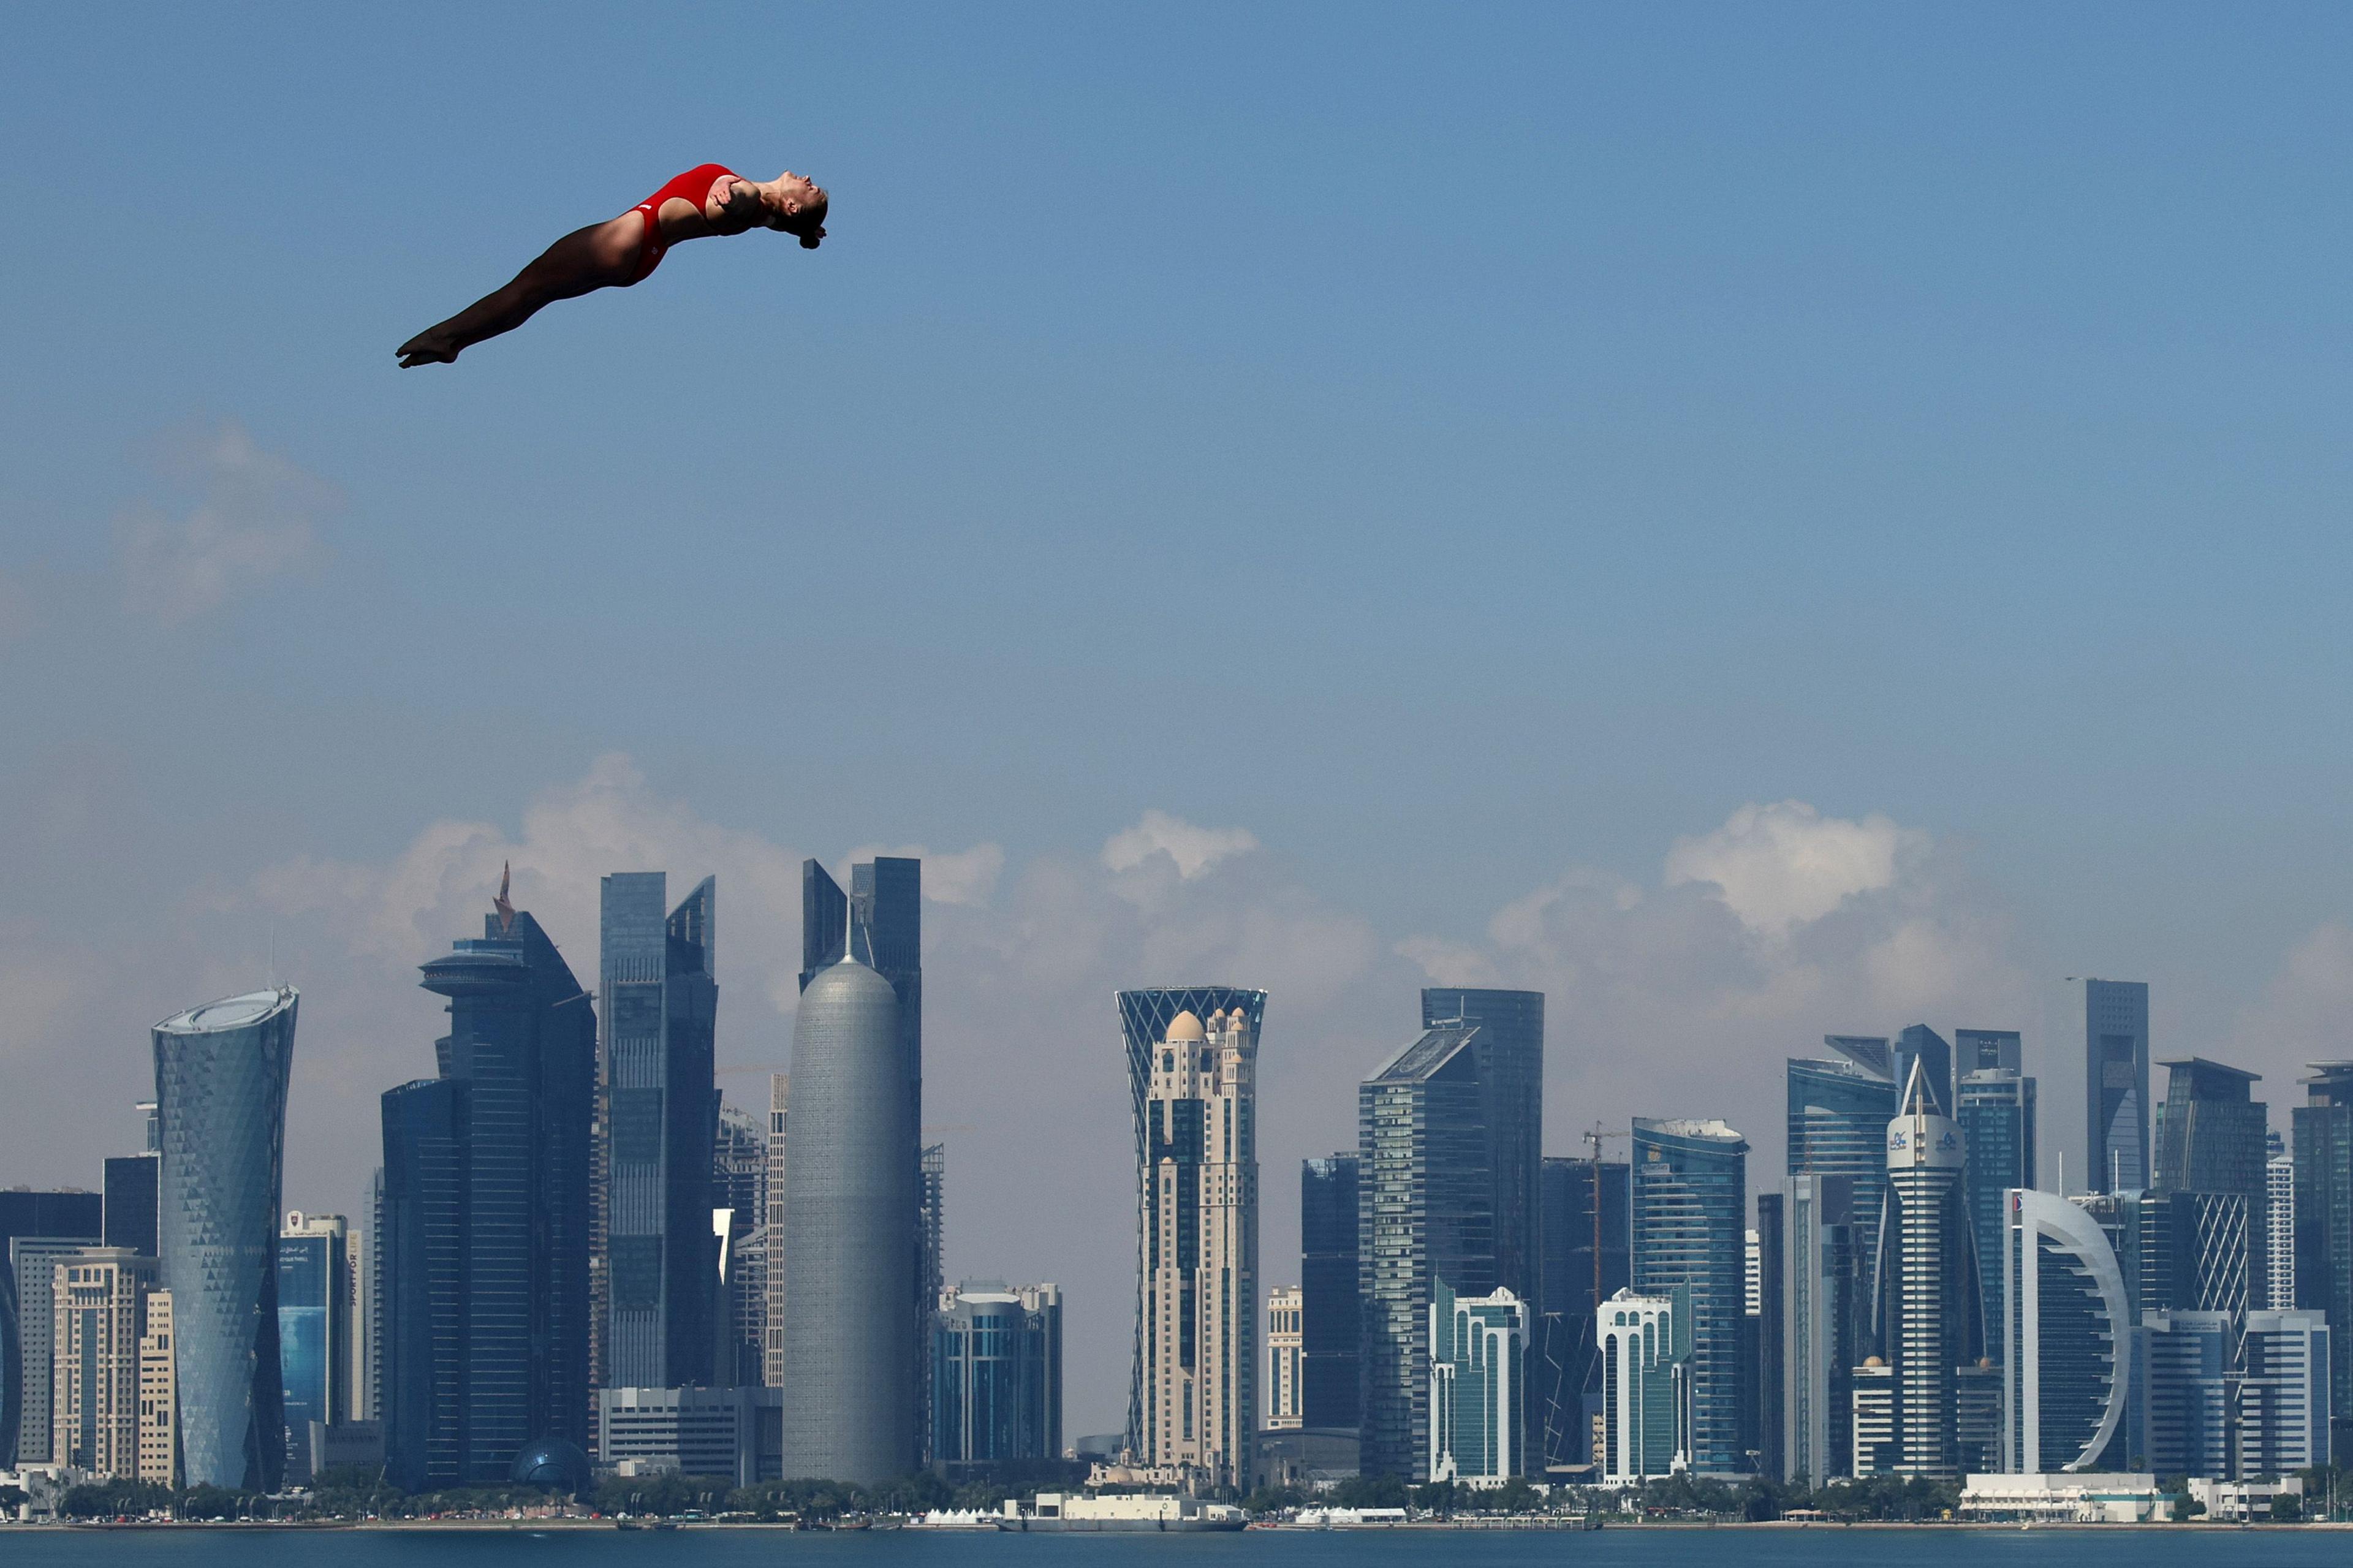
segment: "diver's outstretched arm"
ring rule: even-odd
[[[468,346],[514,330],[547,303],[633,282],[640,253],[644,222],[655,221],[634,210],[611,220],[578,230],[559,239],[505,286],[451,318],[415,336],[397,350],[402,368],[452,361]]]

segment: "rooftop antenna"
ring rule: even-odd
[[[509,900],[511,886],[511,861],[503,861],[502,866],[501,882],[493,901],[501,938],[511,935],[516,911]]]

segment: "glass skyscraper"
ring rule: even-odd
[[[1529,1385],[1544,1442],[1540,1455],[1546,1467],[1575,1467],[1595,1462],[1592,1450],[1602,1404],[1600,1342],[1593,1319],[1598,1305],[1630,1283],[1629,1237],[1629,1166],[1624,1163],[1549,1156],[1543,1161],[1544,1269],[1539,1320],[1529,1351]]]
[[[707,878],[665,918],[666,878],[661,872],[612,874],[602,880],[599,1063],[604,1117],[603,1309],[601,1387],[707,1386],[713,1377],[716,1346],[717,1238],[712,1230],[713,1149],[718,1109],[713,1055],[715,1018],[715,879]]]
[[[1660,1297],[1685,1289],[1691,1301],[1691,1466],[1699,1474],[1728,1475],[1744,1469],[1740,1341],[1746,1314],[1746,1141],[1722,1121],[1636,1119],[1633,1122],[1631,1167],[1632,1289],[1639,1296]]]
[[[1852,1179],[1852,1202],[1857,1223],[1874,1235],[1886,1182],[1884,1143],[1887,1124],[1896,1114],[1896,1085],[1852,1060],[1789,1058],[1787,1063],[1788,1125],[1787,1147],[1788,1174],[1841,1175]],[[1852,1037],[1827,1037],[1825,1042],[1838,1048]]]
[[[2014,1473],[2127,1469],[2129,1461],[2126,1412],[2132,1380],[2135,1317],[2117,1256],[2097,1218],[2083,1205],[2036,1190],[2012,1189],[2004,1233],[2003,1469]]]
[[[2235,1283],[2206,1292],[2227,1310],[2260,1310],[2268,1304],[2266,1238],[2268,1131],[2267,1106],[2252,1100],[2251,1087],[2261,1076],[2195,1057],[2164,1062],[2170,1078],[2158,1127],[2153,1187],[2159,1193],[2185,1192],[2235,1196],[2244,1203],[2228,1207],[2209,1204],[2199,1240],[2208,1253],[2198,1270],[2211,1279],[2235,1276]]]
[[[2326,1314],[2335,1452],[2353,1455],[2353,1060],[2311,1064],[2314,1076],[2304,1080],[2308,1102],[2293,1111],[2296,1307]]]
[[[1362,1319],[1357,1253],[1358,1160],[1354,1153],[1303,1161],[1301,1212],[1302,1250],[1302,1415],[1304,1427],[1356,1430],[1359,1421]]]
[[[279,1243],[279,1320],[285,1421],[286,1476],[290,1483],[307,1480],[311,1475],[311,1423],[331,1427],[350,1419],[352,1300],[348,1226],[343,1215],[307,1215],[290,1213]]]
[[[2091,1169],[2085,1173],[2086,1190],[2105,1192],[2143,1189],[2149,1184],[2149,1079],[2148,988],[2146,983],[2083,979],[2087,1142]]]
[[[434,1485],[497,1484],[527,1444],[550,1437],[586,1446],[589,1405],[589,1180],[597,1023],[587,994],[532,915],[501,904],[478,940],[459,940],[448,954],[422,965],[422,987],[448,998],[449,1032],[435,1043],[440,1079],[396,1089],[384,1098],[386,1213],[382,1280],[388,1319],[376,1352],[384,1382],[400,1384],[384,1415],[396,1473]]]
[[[11,1242],[18,1239],[52,1238],[77,1247],[99,1244],[104,1225],[102,1194],[80,1191],[0,1191],[0,1469],[14,1469],[19,1462],[19,1428],[26,1399],[18,1282],[10,1261]],[[47,1451],[29,1457],[29,1462],[47,1462]],[[46,1304],[49,1291],[41,1289],[38,1299]]]
[[[1854,1177],[1806,1173],[1789,1177],[1784,1209],[1781,1357],[1782,1436],[1780,1453],[1783,1479],[1820,1484],[1831,1477],[1852,1474],[1852,1370],[1862,1359],[1863,1262],[1877,1237],[1860,1234],[1855,1222]]]
[[[1957,1117],[1968,1152],[1964,1176],[1964,1198],[1970,1222],[1987,1354],[2000,1356],[2002,1290],[2001,1242],[2008,1189],[2036,1187],[2037,1080],[2022,1074],[2020,1036],[2013,1031],[1957,1030],[1960,1054]]]
[[[109,1157],[104,1161],[104,1246],[127,1249],[152,1258],[158,1254],[157,1213],[159,1154],[152,1152],[127,1156]]]
[[[1060,1458],[1061,1452],[1061,1300],[1057,1285],[1009,1287],[996,1281],[966,1281],[942,1293],[934,1332],[934,1462],[952,1481],[963,1481],[1008,1462]]]
[[[1493,1203],[1495,1262],[1494,1289],[1510,1289],[1531,1317],[1540,1310],[1538,1299],[1543,1285],[1542,1145],[1545,994],[1536,991],[1487,988],[1427,987],[1421,993],[1423,1026],[1469,1022],[1480,1027],[1472,1047],[1478,1056],[1494,1193]],[[1534,1474],[1541,1474],[1545,1450],[1544,1412],[1535,1400],[1521,1401],[1526,1427],[1514,1449]]]
[[[1254,1048],[1259,1039],[1268,994],[1258,990],[1212,985],[1125,990],[1115,994],[1131,1086],[1133,1127],[1137,1171],[1138,1240],[1136,1301],[1125,1446],[1137,1454],[1148,1454],[1153,1416],[1150,1394],[1161,1352],[1148,1330],[1158,1309],[1151,1289],[1152,1275],[1164,1250],[1173,1258],[1181,1251],[1176,1227],[1182,1223],[1193,1246],[1199,1239],[1189,1232],[1198,1217],[1195,1209],[1180,1223],[1176,1206],[1163,1207],[1152,1178],[1157,1162],[1149,1107],[1160,1047],[1180,1015],[1192,1014],[1196,1023],[1215,1014],[1240,1014]],[[1256,1302],[1250,1299],[1250,1316],[1255,1319]]]
[[[277,1308],[277,1268],[285,1108],[298,1005],[295,990],[280,986],[190,1009],[154,1026],[153,1039],[161,1132],[159,1234],[162,1286],[173,1293],[183,1475],[187,1484],[275,1491],[282,1480],[285,1443]]]

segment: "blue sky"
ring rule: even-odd
[[[950,1247],[959,1268],[1074,1280],[1074,1431],[1116,1415],[1125,1253],[1039,1240],[980,1211],[1040,1184],[1124,1181],[1109,987],[1181,977],[1269,984],[1268,1279],[1287,1275],[1289,1161],[1346,1138],[1351,1082],[1412,1024],[1411,988],[1435,974],[1544,985],[1553,1003],[1549,1143],[1595,1116],[1725,1114],[1778,1166],[1777,1062],[1826,1031],[2044,1024],[2050,983],[2086,972],[2152,980],[2159,1052],[2232,1053],[2272,1076],[2341,1047],[2353,973],[2346,779],[2348,34],[2340,7],[1183,8],[649,13],[638,8],[26,12],[0,66],[0,192],[19,217],[0,392],[0,1065],[38,1090],[0,1103],[0,1181],[69,1181],[92,1144],[129,1139],[144,1025],[275,962],[307,998],[289,1203],[355,1202],[376,1091],[429,1069],[434,1012],[407,977],[473,914],[498,858],[557,921],[592,907],[597,869],[721,875],[743,1065],[782,1062],[790,858],[917,845],[944,859],[932,998],[935,1081],[977,1110],[950,1139],[972,1218]],[[395,373],[391,347],[501,281],[545,243],[705,159],[830,184],[834,237],[814,256],[767,235],[679,249],[643,287],[562,306],[452,367]],[[1069,1063],[1068,1114],[1041,1124],[1018,1087]],[[555,931],[592,968],[592,926]]]

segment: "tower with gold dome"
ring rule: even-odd
[[[1131,1072],[1139,1171],[1138,1326],[1127,1445],[1145,1464],[1191,1470],[1208,1487],[1248,1489],[1258,1416],[1258,1169],[1255,1155],[1255,1058],[1266,994],[1221,986],[1122,992],[1118,996]]]

